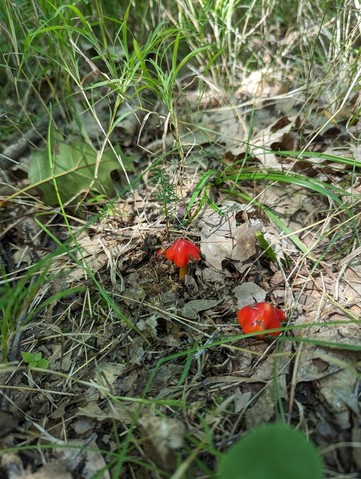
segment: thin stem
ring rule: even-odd
[[[188,268],[186,264],[185,266],[181,267],[180,266],[179,273],[179,278],[180,280],[184,280],[184,279],[188,272]]]

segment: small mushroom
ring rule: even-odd
[[[271,304],[266,302],[262,302],[246,306],[239,310],[237,314],[237,321],[241,326],[245,334],[261,331],[265,331],[267,334],[267,330],[281,327],[282,323],[285,319],[285,314],[282,310],[275,307]],[[279,336],[282,331],[276,331],[268,333],[270,336]],[[264,338],[265,334],[260,334],[259,337]]]
[[[175,240],[169,248],[163,253],[169,261],[171,261],[180,268],[179,273],[179,279],[182,280],[184,279],[188,271],[188,263],[193,260],[194,261],[198,261],[200,258],[200,249],[192,242],[186,239],[181,238]]]

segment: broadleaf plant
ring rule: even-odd
[[[34,367],[38,368],[47,369],[49,364],[48,360],[42,356],[42,352],[33,353],[25,352],[21,352],[21,355],[23,360],[30,368]]]
[[[221,459],[219,465],[219,479],[323,479],[323,466],[318,452],[313,444],[300,432],[291,427],[281,424],[268,424],[256,428],[240,440],[227,451]]]
[[[65,142],[60,134],[53,134],[50,146],[45,150],[32,153],[30,160],[28,177],[31,185],[41,188],[44,202],[49,205],[57,205],[59,197],[63,203],[75,200],[79,195],[91,192],[95,194],[101,194],[108,198],[114,197],[116,193],[115,184],[112,177],[112,172],[118,172],[120,177],[122,169],[120,162],[113,151],[104,152],[99,158],[97,151],[89,144],[79,139],[69,144]],[[127,170],[132,172],[133,166],[130,159],[127,163]],[[124,162],[123,156],[119,154]]]

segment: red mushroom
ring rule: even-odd
[[[260,331],[264,331],[267,332],[268,329],[274,329],[280,327],[285,319],[285,313],[281,310],[266,302],[258,303],[252,305],[246,306],[239,310],[237,314],[237,321],[242,327],[244,334]],[[272,336],[280,336],[281,330],[269,333]],[[260,334],[259,337],[264,338],[265,334]]]
[[[186,239],[180,238],[182,239],[176,239],[168,249],[163,253],[167,259],[171,261],[180,268],[179,273],[179,279],[182,280],[184,279],[188,271],[188,264],[191,260],[198,261],[200,258],[200,249],[192,242]]]

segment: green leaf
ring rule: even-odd
[[[37,362],[40,360],[41,360],[42,356],[42,352],[39,352],[35,354],[33,358],[34,361]]]
[[[34,367],[45,369],[47,369],[49,362],[48,360],[42,357],[42,352],[32,353],[25,352],[21,352],[21,354],[22,358],[27,365],[31,368],[36,368]]]
[[[270,259],[272,261],[277,264],[277,257],[273,249],[266,239],[265,238],[261,231],[257,231],[255,234],[255,237],[258,242]]]
[[[79,139],[68,145],[59,134],[54,134],[51,143],[51,155],[48,150],[35,152],[31,156],[28,176],[30,184],[38,187],[42,190],[45,203],[51,205],[58,204],[57,189],[62,202],[66,202],[72,199],[76,199],[80,194],[86,194],[90,191],[95,194],[102,194],[109,198],[115,196],[116,191],[111,174],[114,170],[121,172],[121,166],[115,154],[111,151],[105,152],[99,159],[96,151],[88,144]],[[128,171],[132,166],[120,155],[125,162]]]
[[[33,360],[34,362],[34,354],[26,352],[21,352],[21,354],[22,358],[25,363],[30,364]]]
[[[219,464],[219,479],[323,479],[323,466],[319,455],[313,444],[307,441],[306,437],[300,432],[288,426],[280,424],[263,425],[252,431],[233,446],[222,458]]]
[[[44,369],[47,369],[49,364],[49,361],[47,359],[43,358],[38,361],[37,360],[36,367]]]

